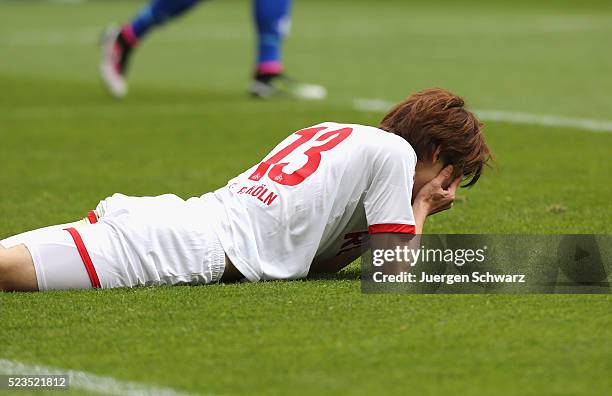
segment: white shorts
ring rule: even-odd
[[[1,245],[8,248],[23,243],[30,252],[34,262],[39,290],[130,287],[154,285],[201,284],[216,282],[221,278],[225,267],[225,254],[212,225],[214,217],[200,198],[192,198],[186,201],[177,196],[169,194],[156,197],[130,197],[120,194],[115,194],[101,202],[88,217],[89,221],[75,226],[73,224],[53,226],[25,233],[0,241]]]

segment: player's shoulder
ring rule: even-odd
[[[374,155],[397,155],[402,156],[406,155],[414,158],[415,162],[417,158],[416,153],[410,143],[400,136],[373,126],[349,123],[329,122],[324,122],[318,125],[336,129],[347,128],[352,128],[351,136],[356,142],[366,153],[370,153]]]

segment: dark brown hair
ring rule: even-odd
[[[465,104],[462,98],[444,89],[432,88],[413,94],[393,108],[382,120],[379,127],[384,130],[397,134],[409,142],[416,152],[419,159],[431,159],[437,147],[440,147],[440,156],[445,165],[454,165],[454,177],[462,176],[470,181],[462,187],[473,186],[480,177],[484,166],[492,157],[491,153],[482,134],[483,125],[473,113],[465,109]]]

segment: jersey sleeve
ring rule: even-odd
[[[368,226],[369,234],[380,233],[398,233],[415,234],[415,222],[411,202],[414,173],[416,164],[416,155],[407,142],[394,140],[393,144],[385,144],[376,154],[372,162],[373,166],[372,180],[364,199],[364,205]]]

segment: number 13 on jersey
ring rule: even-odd
[[[321,153],[332,149],[348,137],[352,133],[352,128],[347,127],[326,132],[313,139],[319,132],[324,131],[328,127],[314,127],[301,130],[293,134],[300,137],[277,152],[265,161],[261,162],[248,179],[258,181],[267,174],[269,178],[275,182],[283,185],[292,186],[298,185],[317,170],[321,161]],[[310,146],[304,153],[307,158],[307,162],[300,168],[291,173],[286,173],[282,170],[291,162],[280,162],[299,147],[307,144]],[[325,142],[317,146],[317,142]]]

